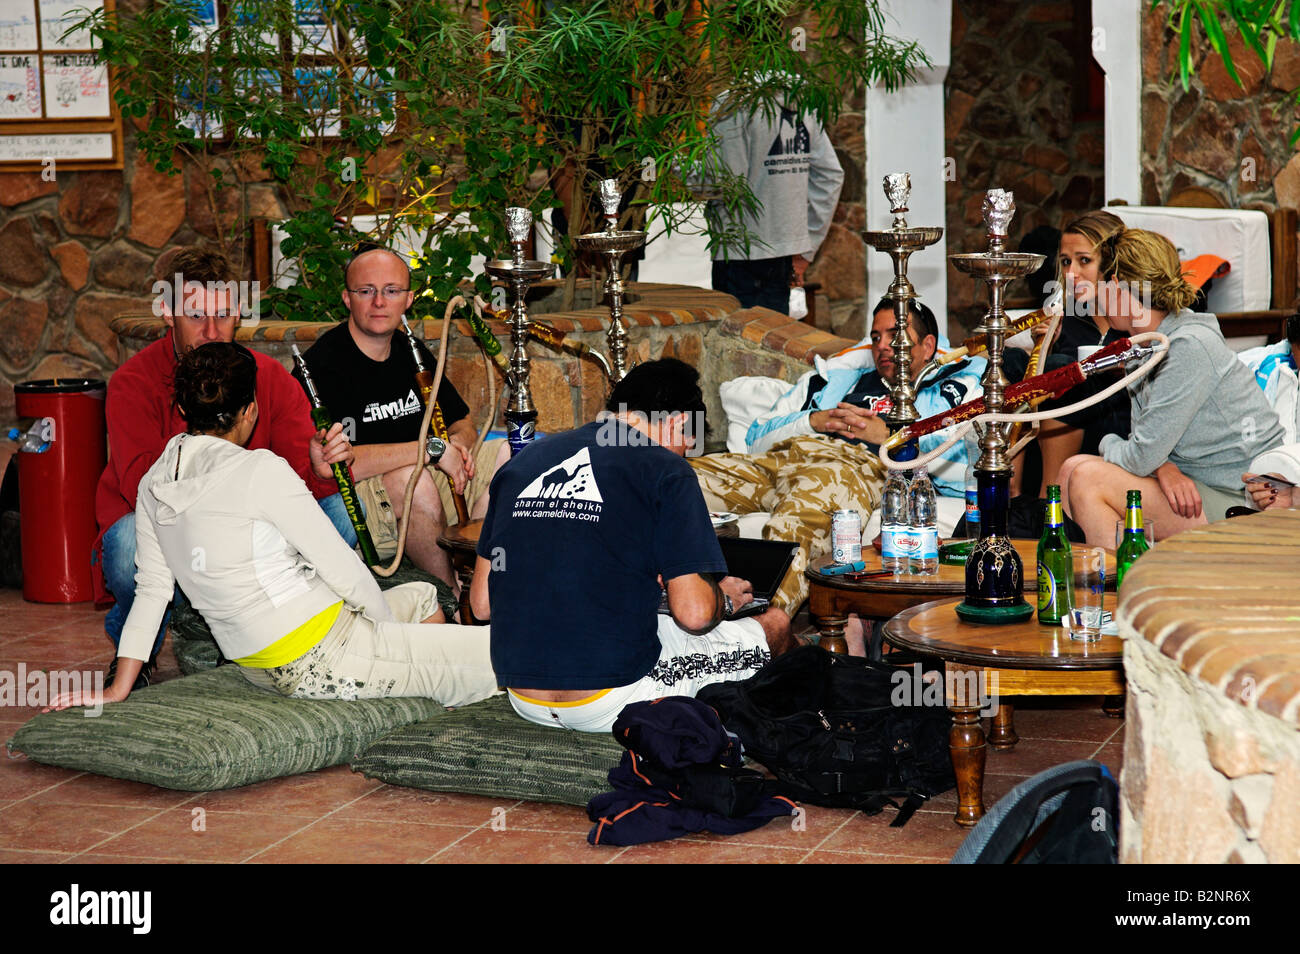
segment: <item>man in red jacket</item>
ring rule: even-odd
[[[105,630],[116,646],[135,596],[135,511],[138,485],[145,472],[156,462],[168,440],[185,429],[185,422],[173,402],[173,381],[178,355],[209,342],[232,342],[240,318],[233,267],[220,252],[188,247],[173,258],[167,283],[178,285],[158,300],[169,332],[122,365],[109,379],[106,403],[109,461],[96,490],[96,511],[103,582],[117,601],[105,618]],[[330,464],[336,461],[352,462],[353,452],[338,423],[327,434],[314,428],[306,395],[285,369],[271,357],[254,352],[258,367],[256,395],[260,419],[247,448],[271,450],[290,463],[348,541],[355,545],[355,537],[332,478]],[[166,616],[158,632],[149,663],[143,668],[134,688],[147,684],[166,631]]]

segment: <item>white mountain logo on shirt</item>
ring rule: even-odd
[[[416,393],[412,388],[406,399],[390,401],[384,404],[373,402],[366,406],[363,416],[363,422],[368,423],[388,419],[395,419],[415,413],[423,413],[424,408]]]
[[[572,499],[602,503],[603,499],[594,478],[589,449],[584,447],[569,458],[542,473],[519,493],[517,500],[534,499]]]

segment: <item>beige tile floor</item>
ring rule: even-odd
[[[955,793],[934,798],[905,828],[889,828],[891,813],[868,817],[857,811],[807,806],[803,831],[782,818],[750,834],[728,837],[707,835],[630,848],[588,846],[584,837],[590,825],[582,808],[403,789],[367,779],[342,766],[229,791],[200,794],[165,790],[0,756],[0,863],[193,861],[256,862],[785,862],[937,863],[949,859],[965,835],[952,821]],[[1098,758],[1119,775],[1124,723],[1104,716],[1096,700],[1061,701],[1017,709],[1015,723],[1022,740],[1010,753],[989,752],[985,795],[989,805],[1019,781],[1051,765],[1078,758]],[[23,602],[20,591],[0,589],[0,670],[104,667],[113,656],[102,628],[103,613],[86,604],[59,606]],[[0,739],[8,739],[35,710],[0,707]],[[179,675],[169,646],[163,651],[162,679]],[[193,831],[196,809],[203,809],[204,831]]]

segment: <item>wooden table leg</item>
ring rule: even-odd
[[[1126,693],[1104,696],[1102,705],[1103,711],[1106,715],[1112,718],[1121,719],[1125,717]]]
[[[818,630],[819,638],[819,646],[831,652],[842,654],[847,654],[848,650],[845,635],[845,629],[847,622],[847,615],[825,617],[816,617],[812,619]]]
[[[956,779],[959,803],[953,820],[960,826],[973,827],[984,813],[982,792],[986,754],[985,738],[978,707],[950,706],[953,721],[949,742]]]
[[[829,651],[847,655],[847,643],[845,639],[845,627],[847,623],[847,609],[840,604],[835,591],[814,584],[810,586],[809,601],[809,615],[818,631],[820,646]]]
[[[1008,750],[1015,746],[1019,740],[1013,725],[1013,705],[1002,700],[998,700],[998,707],[993,719],[991,731],[988,737],[989,744],[994,748],[1000,750]]]

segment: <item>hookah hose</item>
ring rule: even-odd
[[[425,445],[437,401],[426,401],[417,439],[417,457],[403,495],[402,515],[398,522],[398,532],[397,549],[392,561],[386,566],[375,565],[370,568],[379,577],[391,577],[400,565],[404,552],[415,489],[424,470]],[[466,305],[465,298],[455,295],[448,303],[444,313],[442,333],[431,393],[436,396],[444,374],[452,312],[459,305]],[[477,452],[482,443],[484,430],[475,443],[473,450]]]
[[[1068,406],[1047,411],[1000,413],[985,412],[958,424],[950,437],[931,451],[907,461],[896,461],[890,455],[888,442],[880,446],[879,459],[888,469],[907,470],[924,465],[939,457],[963,438],[975,425],[1001,422],[1028,423],[1054,419],[1074,413],[1099,403],[1126,386],[1150,373],[1167,353],[1169,344],[1166,336],[1158,332],[1144,332],[1130,337],[1131,346],[1153,342],[1161,346],[1142,365],[1098,393]],[[1042,395],[1029,403],[1036,403],[1051,395]]]

